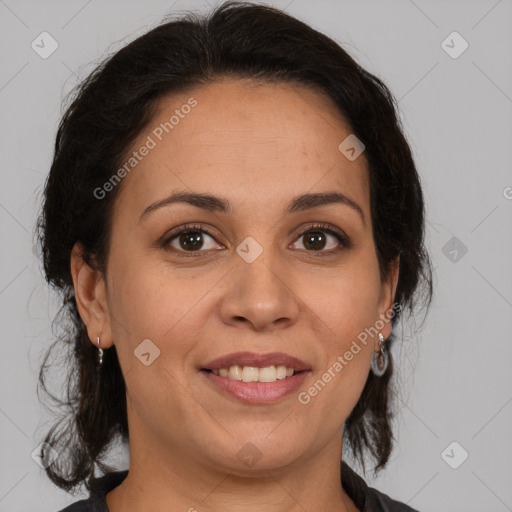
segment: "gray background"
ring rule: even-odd
[[[367,475],[369,484],[422,511],[512,511],[512,427],[512,338],[510,326],[512,302],[512,1],[419,1],[329,1],[285,0],[272,2],[334,38],[366,68],[384,80],[399,101],[402,120],[424,183],[428,213],[428,246],[434,259],[436,296],[425,323],[417,333],[421,319],[409,323],[397,363],[401,367],[396,422],[397,445],[387,470],[377,478]],[[0,78],[1,167],[0,206],[1,250],[0,297],[3,355],[0,361],[0,512],[41,511],[53,512],[78,499],[53,487],[31,455],[52,423],[51,418],[39,403],[35,390],[40,360],[52,340],[51,325],[57,303],[44,284],[33,247],[33,232],[42,186],[50,166],[62,97],[93,68],[95,61],[151,28],[172,9],[208,8],[207,2],[121,1],[76,0],[63,2],[0,0],[1,73]],[[48,31],[60,46],[48,59],[42,59],[30,46],[42,31]],[[441,45],[451,32],[458,31],[470,46],[457,58],[451,58]],[[125,451],[113,455],[123,469],[128,462]],[[461,41],[447,39],[455,52]],[[462,464],[463,449],[470,455]]]

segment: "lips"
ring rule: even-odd
[[[311,366],[307,363],[296,357],[280,352],[274,352],[265,354],[261,354],[250,352],[237,352],[217,358],[207,363],[202,369],[205,370],[211,370],[224,368],[228,368],[235,365],[256,367],[260,368],[283,365],[289,368],[293,368],[297,372],[310,370]]]
[[[272,382],[245,382],[218,376],[211,372],[204,370],[198,373],[206,382],[219,392],[221,392],[223,397],[229,397],[243,403],[250,404],[271,404],[285,398],[293,395],[304,382],[310,373],[309,371],[302,371],[292,376]]]

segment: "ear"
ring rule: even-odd
[[[92,268],[83,260],[83,245],[78,241],[74,246],[71,252],[71,259],[70,264],[74,287],[76,302],[81,318],[86,326],[89,338],[94,345],[97,346],[96,340],[99,335],[100,339],[101,348],[109,348],[113,343],[106,291],[106,284],[103,275],[99,271]]]
[[[385,340],[390,336],[392,327],[391,322],[392,312],[399,274],[399,270],[400,256],[398,255],[390,264],[390,270],[387,278],[381,285],[381,291],[379,303],[379,318],[386,323],[381,330]],[[378,351],[378,339],[376,336],[376,345],[375,350]]]

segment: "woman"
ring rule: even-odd
[[[79,88],[60,125],[38,230],[47,280],[63,293],[63,313],[69,321],[57,343],[70,347],[70,382],[63,416],[45,438],[44,446],[59,455],[45,470],[55,484],[68,491],[84,483],[90,491],[89,498],[68,506],[65,511],[139,512],[143,510],[236,511],[413,511],[410,507],[370,487],[341,459],[348,449],[363,463],[366,452],[375,459],[377,472],[385,467],[393,447],[391,389],[393,328],[406,309],[412,312],[424,291],[427,307],[432,295],[431,264],[424,246],[424,205],[420,181],[389,90],[379,79],[365,71],[338,44],[292,17],[271,7],[229,2],[203,19],[191,15],[161,25],[126,46],[96,69]],[[119,437],[129,445],[130,465],[128,471],[116,471],[103,462],[110,444]]]

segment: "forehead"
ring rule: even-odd
[[[168,96],[160,100],[149,124],[132,145],[126,161],[134,151],[138,153],[137,160],[124,179],[117,209],[127,205],[140,213],[148,203],[162,198],[176,190],[189,190],[229,196],[235,208],[271,205],[288,201],[289,197],[307,192],[338,190],[350,196],[368,210],[369,195],[366,159],[363,154],[352,162],[340,152],[339,145],[352,133],[350,127],[330,98],[302,85],[257,83],[249,80],[230,80],[226,79]]]

